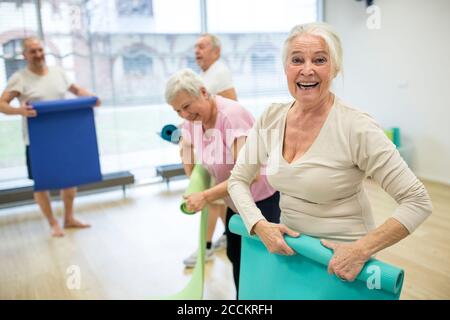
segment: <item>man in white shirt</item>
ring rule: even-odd
[[[219,38],[212,34],[205,33],[198,38],[195,47],[195,53],[196,61],[201,69],[200,75],[202,78],[209,93],[215,95],[219,95],[228,99],[237,100],[237,95],[232,80],[232,76],[231,72],[224,62],[220,59],[221,51],[221,43]],[[214,257],[214,250],[219,250],[226,247],[227,243],[225,233],[212,245],[212,240],[214,233],[217,220],[219,216],[225,225],[226,207],[224,202],[220,200],[208,205],[208,221],[206,241],[207,242],[206,255],[205,259],[210,262]],[[195,252],[183,261],[187,267],[194,267],[197,259],[197,253]],[[216,183],[212,180],[212,186]]]
[[[22,123],[23,131],[23,136],[26,147],[26,157],[27,161],[28,177],[32,180],[32,176],[29,153],[29,141],[27,123],[27,117],[36,117],[36,112],[28,102],[33,101],[64,99],[66,92],[69,91],[77,96],[93,96],[86,89],[82,88],[75,84],[71,83],[65,73],[60,67],[54,66],[49,67],[46,63],[44,48],[42,43],[37,37],[31,37],[23,39],[23,54],[27,64],[26,68],[18,71],[11,76],[5,89],[0,98],[0,112],[9,115],[20,115],[24,118]],[[40,191],[34,193],[34,198],[50,225],[53,237],[64,237],[64,233],[53,214],[48,191]],[[64,203],[65,216],[64,217],[64,228],[84,228],[91,226],[74,218],[73,205],[77,190],[76,187],[61,190],[61,197]],[[16,108],[9,104],[16,97],[20,103],[20,107]],[[96,105],[100,105],[99,99]]]
[[[232,80],[232,76],[230,70],[220,58],[221,52],[221,44],[219,38],[211,34],[204,34],[200,36],[195,45],[195,53],[196,61],[202,70],[201,75],[209,92],[210,93],[219,95],[233,100],[237,100],[236,92]]]

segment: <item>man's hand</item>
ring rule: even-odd
[[[37,113],[35,109],[30,105],[26,102],[27,103],[23,103],[18,109],[18,114],[19,114],[25,117],[36,117],[37,115]]]

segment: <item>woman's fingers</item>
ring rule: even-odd
[[[284,233],[288,233],[288,230],[293,232],[294,234],[296,233],[291,230],[289,230],[286,226],[282,225],[279,225],[279,230],[277,239],[275,252],[284,255],[294,255],[294,251],[286,242],[283,236]]]
[[[327,240],[323,239],[321,241],[322,245],[334,251],[334,249],[335,251],[338,245],[337,244]]]
[[[300,236],[300,233],[293,230],[282,224],[279,225],[281,231],[283,232],[281,233],[287,234],[292,237],[296,237]]]
[[[283,254],[288,255],[294,255],[295,253],[295,251],[290,247],[289,246],[284,239],[283,234],[286,234],[292,237],[296,237],[300,236],[300,233],[293,230],[282,224],[280,224],[279,227],[279,229],[281,232],[280,236],[281,240],[281,247]]]
[[[295,254],[295,252],[292,248],[288,246],[286,242],[284,242],[283,249],[283,253],[284,255],[288,255],[290,256]]]
[[[255,225],[254,230],[255,232],[260,238],[270,253],[274,253],[282,255],[294,255],[295,251],[287,244],[283,236],[285,233],[293,237],[298,237],[300,234],[297,232],[290,229],[284,225],[280,224],[270,223],[264,220],[262,220]]]
[[[335,273],[334,268],[334,261],[335,260],[331,259],[328,265],[328,266],[327,270],[330,275],[334,274]]]

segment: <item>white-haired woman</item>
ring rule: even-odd
[[[331,83],[342,69],[342,51],[339,38],[329,25],[322,23],[311,23],[294,27],[285,42],[283,52],[284,68],[290,93],[294,99],[292,103],[271,105],[256,122],[238,159],[228,183],[228,190],[249,232],[259,236],[270,252],[287,255],[294,253],[284,240],[282,236],[288,226],[291,235],[303,233],[323,239],[321,244],[335,251],[327,269],[343,280],[353,281],[369,257],[381,250],[396,243],[414,231],[431,213],[432,208],[430,199],[423,185],[413,174],[378,124],[368,115],[349,106],[330,91]],[[259,169],[261,164],[267,164],[267,178],[272,187],[280,192],[281,225],[267,222],[251,198],[248,187],[252,178]],[[375,227],[369,202],[364,190],[363,181],[368,175],[400,204],[393,215],[380,226]],[[248,162],[252,155],[259,154],[255,163]]]
[[[219,96],[214,96],[209,94],[201,78],[188,68],[178,72],[170,78],[166,86],[166,100],[180,117],[186,120],[182,126],[180,143],[181,149],[181,156],[187,176],[191,174],[194,164],[194,149],[198,160],[215,179],[216,185],[202,192],[195,193],[187,197],[186,201],[188,209],[195,211],[199,211],[206,205],[220,199],[224,199],[228,207],[226,217],[227,255],[233,265],[233,274],[236,287],[238,291],[239,278],[241,238],[228,230],[228,221],[237,211],[228,194],[227,187],[227,182],[241,147],[245,143],[246,137],[254,122],[253,116],[236,101]],[[264,217],[271,222],[279,222],[279,193],[269,186],[265,176],[256,177],[254,176],[249,183],[249,193],[256,202],[256,206],[265,212]],[[207,243],[207,251],[210,250],[212,234]]]

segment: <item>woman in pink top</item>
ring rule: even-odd
[[[237,211],[227,191],[227,182],[235,163],[239,151],[244,144],[248,133],[254,122],[252,115],[237,102],[220,96],[213,96],[209,94],[202,80],[191,70],[185,69],[178,72],[170,78],[167,84],[165,98],[182,119],[186,120],[181,127],[182,135],[180,142],[182,160],[187,177],[191,174],[195,162],[201,163],[216,180],[216,185],[202,192],[193,194],[187,197],[187,207],[193,211],[199,211],[208,204],[218,199],[223,199],[228,206],[226,219],[227,255],[233,265],[233,272],[236,286],[238,290],[241,240],[239,236],[229,232],[228,224],[229,220]],[[279,194],[268,183],[264,174],[254,179],[251,188],[251,193],[257,205],[269,221],[278,223],[280,214],[279,203]]]

